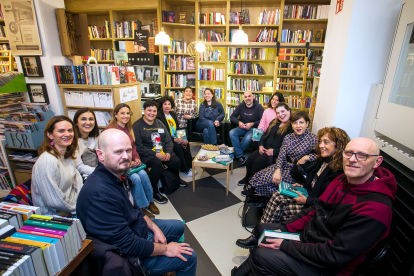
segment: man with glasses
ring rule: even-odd
[[[286,239],[267,239],[267,244],[261,244],[253,249],[248,259],[240,267],[232,269],[232,275],[247,275],[251,270],[256,275],[351,275],[364,260],[367,253],[380,241],[388,236],[391,224],[393,208],[397,186],[395,178],[387,169],[379,167],[383,160],[376,143],[369,138],[357,138],[348,143],[343,153],[344,174],[336,178],[310,208],[304,210],[288,221],[278,224],[259,224],[254,230],[249,242],[257,245],[258,239],[265,230],[273,230],[294,233],[300,233],[300,242]]]
[[[97,153],[99,164],[92,174],[87,179],[78,197],[77,206],[78,216],[87,234],[92,236],[103,242],[119,248],[130,259],[136,264],[138,259],[144,268],[148,270],[151,275],[160,275],[175,271],[177,276],[195,276],[197,261],[195,252],[185,243],[177,243],[184,231],[184,224],[178,220],[149,219],[137,205],[131,194],[130,188],[131,184],[125,174],[130,168],[132,157],[132,146],[129,138],[122,130],[112,129],[107,129],[99,137],[99,146]],[[123,267],[118,267],[114,275],[129,275]]]

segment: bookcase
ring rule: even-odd
[[[138,99],[126,102],[124,102],[130,106],[133,113],[131,117],[131,121],[134,122],[139,119],[142,115],[141,103],[140,88],[140,83],[127,83],[129,84],[109,85],[92,85],[70,84],[59,84],[65,115],[69,117],[73,117],[74,113],[81,108],[86,107],[85,103],[80,103],[77,105],[68,105],[65,96],[65,92],[80,92],[102,93],[102,92],[111,93],[111,107],[106,107],[100,106],[90,107],[88,106],[91,110],[101,112],[107,112],[111,117],[113,114],[113,110],[115,106],[121,103],[121,95],[119,94],[124,93],[126,88],[136,87],[138,94]],[[100,130],[105,129],[106,125],[98,125]]]
[[[7,35],[7,31],[6,24],[4,20],[0,14],[0,34],[1,32],[0,41],[0,74],[4,73],[8,71],[13,71],[15,66],[14,65],[14,56],[11,55],[11,53],[9,45],[9,41],[7,37],[4,35]],[[3,45],[7,45],[4,48]],[[1,10],[1,6],[0,4],[0,8]]]

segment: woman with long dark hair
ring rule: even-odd
[[[76,201],[83,184],[82,178],[75,165],[78,135],[74,130],[74,124],[67,116],[55,116],[48,121],[45,127],[44,134],[44,138],[41,146],[43,151],[33,167],[31,192],[34,205],[40,207],[40,213],[44,215],[51,214],[65,216],[69,216],[76,213]]]
[[[196,124],[197,131],[202,132],[205,145],[206,144],[210,144],[217,145],[217,136],[215,127],[219,127],[221,122],[224,118],[225,114],[222,104],[216,100],[216,98],[211,88],[206,88],[204,92],[204,101],[200,104],[199,111],[199,119]]]

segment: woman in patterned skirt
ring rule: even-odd
[[[260,171],[253,176],[250,181],[251,189],[241,192],[244,196],[256,193],[269,198],[277,189],[277,185],[282,181],[292,184],[296,182],[291,176],[290,172],[294,164],[303,164],[307,161],[312,161],[316,160],[316,154],[314,153],[317,145],[317,137],[307,130],[310,120],[308,113],[301,111],[297,111],[291,117],[291,122],[294,133],[287,135],[284,139],[277,159],[275,164]]]

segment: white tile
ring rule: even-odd
[[[155,204],[158,208],[160,210],[160,214],[155,216],[156,219],[173,219],[182,220],[181,216],[178,213],[174,207],[171,203],[170,199],[166,204],[161,204],[155,203]],[[168,195],[164,195],[167,197],[168,197]]]
[[[240,203],[190,222],[187,225],[206,253],[223,276],[231,275],[231,269],[235,266],[239,266],[247,257],[250,251],[238,247],[235,243],[237,239],[249,237],[249,233],[241,226],[241,220],[238,216],[238,211],[244,203]]]
[[[233,174],[232,175],[230,171],[229,180],[229,191],[230,191],[237,197],[241,200],[244,201],[245,197],[241,196],[241,191],[243,191],[243,186],[239,186],[238,187],[237,182],[243,178],[245,177],[246,171],[245,167],[241,167],[243,168],[238,168],[233,170]],[[225,171],[222,173],[216,174],[212,176],[214,178],[221,184],[225,187],[226,187],[226,173]]]
[[[195,180],[196,180],[211,176],[205,171],[203,172],[202,168],[198,167],[195,167],[195,170],[198,172],[195,176]],[[192,177],[188,177],[184,176],[180,173],[180,178],[186,182],[192,182]]]

